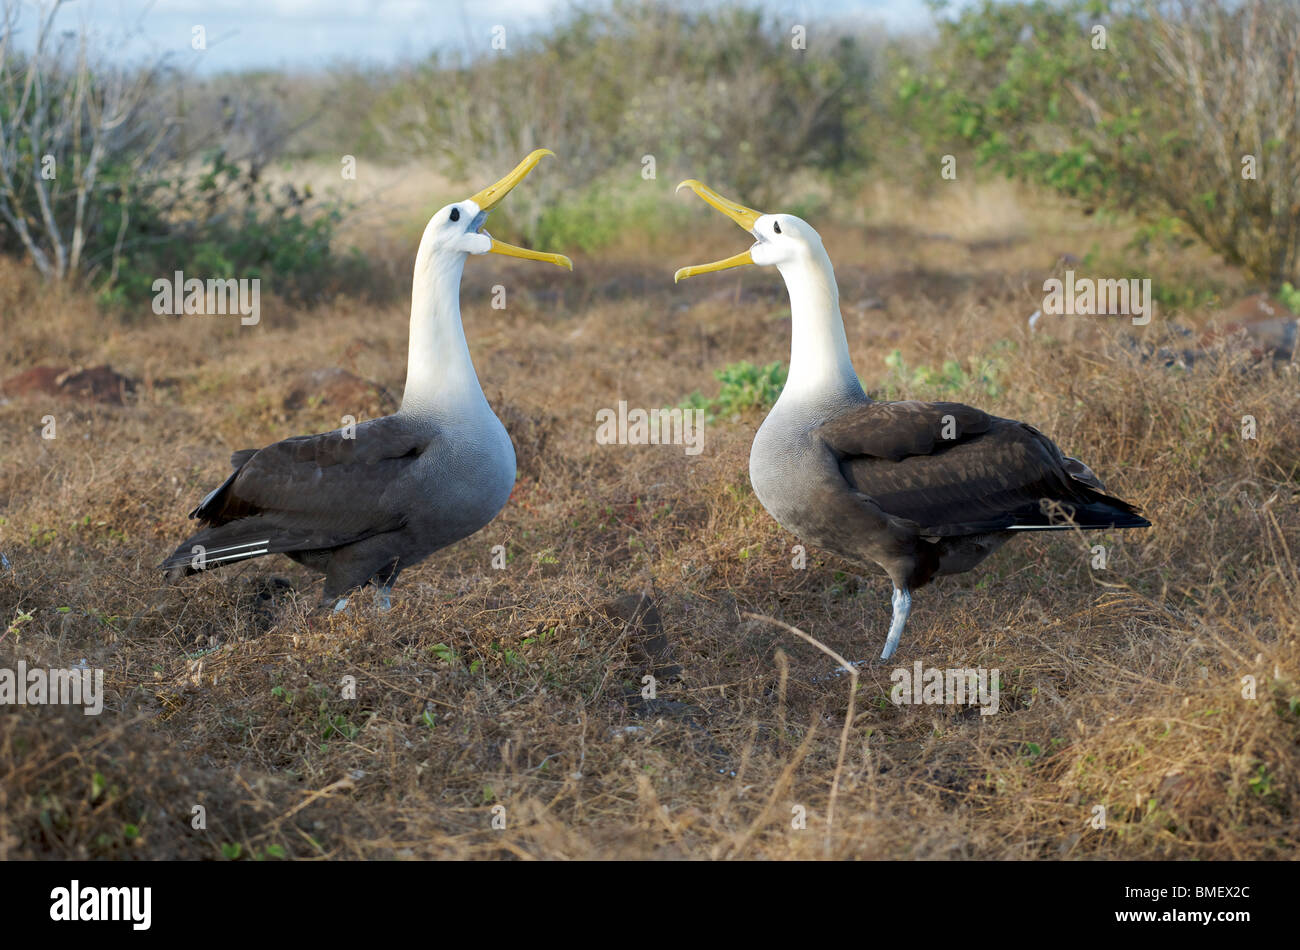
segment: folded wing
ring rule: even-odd
[[[389,489],[438,437],[426,427],[417,428],[402,418],[390,416],[363,423],[351,429],[287,439],[258,450],[240,450],[231,457],[234,472],[190,513],[206,527],[177,548],[161,567],[186,573],[269,553],[335,548],[402,527],[404,518]],[[196,561],[195,547],[202,548],[202,558]]]
[[[960,403],[908,401],[864,404],[839,414],[819,427],[817,433],[836,455],[845,480],[887,514],[915,524],[920,535],[934,537],[980,534],[1000,530],[1132,527],[1149,525],[1131,504],[1102,493],[1100,483],[1085,464],[1064,456],[1057,446],[1030,425],[993,416]]]

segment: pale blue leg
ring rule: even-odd
[[[378,610],[384,613],[392,608],[391,598],[392,584],[388,585],[381,585],[376,588],[375,597],[375,603]]]
[[[336,603],[333,609],[333,613],[338,613],[343,611],[347,608],[348,601],[348,597],[341,597]]]
[[[897,648],[911,609],[911,595],[909,590],[895,588],[892,598],[893,614],[887,641],[881,655],[881,660],[889,660]],[[847,673],[848,669],[842,666],[827,675],[818,676],[813,679],[814,684],[837,678]],[[868,661],[854,661],[849,663],[849,667],[857,668],[867,665]]]
[[[891,624],[887,640],[881,655],[881,660],[887,660],[891,658],[896,650],[911,610],[911,592],[905,589],[895,588],[892,599],[893,613]]]

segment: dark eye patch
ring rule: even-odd
[[[781,230],[779,222],[773,222],[773,227],[774,233],[780,234]]]
[[[458,208],[453,207],[450,213],[449,217],[451,222],[457,222],[460,218],[460,212]]]

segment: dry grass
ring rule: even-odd
[[[744,241],[725,221],[707,221],[682,247],[634,248],[578,261],[575,275],[493,259],[470,262],[463,297],[470,343],[486,393],[516,439],[521,474],[511,504],[486,530],[404,574],[392,613],[377,615],[362,597],[351,614],[308,623],[318,581],[284,559],[264,560],[165,589],[152,567],[186,531],[185,511],[223,475],[229,451],[340,424],[338,407],[281,408],[293,371],[339,365],[400,391],[408,313],[347,302],[291,314],[264,300],[262,325],[243,329],[230,317],[106,323],[83,297],[50,293],[13,265],[0,262],[5,375],[38,363],[107,363],[144,382],[125,408],[97,407],[29,397],[0,404],[0,545],[14,569],[0,574],[0,620],[31,614],[0,640],[0,666],[88,664],[104,668],[109,702],[99,718],[56,708],[0,710],[0,857],[218,857],[229,853],[306,857],[735,858],[1293,858],[1300,801],[1300,572],[1300,399],[1295,372],[1249,370],[1231,361],[1189,376],[1134,361],[1114,340],[1127,329],[1107,319],[1064,318],[1032,337],[1024,327],[1055,254],[1083,241],[1118,249],[1124,234],[1002,191],[859,208],[823,232],[838,271],[854,361],[870,386],[886,378],[883,357],[897,347],[912,366],[988,353],[1002,340],[1004,392],[907,392],[958,399],[1039,425],[1150,516],[1156,528],[1104,538],[1022,537],[973,574],[943,579],[920,593],[897,663],[1001,669],[1001,711],[889,704],[891,665],[865,667],[847,732],[848,679],[813,682],[832,665],[819,649],[750,613],[778,618],[849,658],[875,656],[888,626],[888,580],[812,551],[805,571],[791,569],[791,539],[761,510],[748,485],[746,455],[759,415],[712,424],[701,457],[676,448],[599,446],[594,440],[596,408],[674,404],[691,390],[716,391],[710,371],[731,362],[788,359],[787,301],[775,275],[754,270],[672,287],[675,266],[734,253]],[[660,681],[658,702],[640,700],[645,651],[606,606],[615,596],[652,588],[682,676]],[[1090,569],[1088,544],[1110,546],[1110,570]],[[508,310],[487,307],[491,284],[508,286]],[[1258,440],[1240,439],[1241,415],[1257,417]],[[40,439],[40,418],[57,416],[58,439]],[[494,544],[511,552],[506,571],[489,566]],[[193,804],[207,807],[207,830],[189,827]],[[1096,804],[1107,808],[1105,831],[1088,826]],[[341,698],[342,677],[357,677],[357,699]],[[791,828],[793,806],[806,808],[807,829]],[[1257,678],[1258,699],[1242,698],[1245,675]],[[505,806],[506,829],[491,828],[495,804]]]

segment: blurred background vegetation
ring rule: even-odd
[[[383,69],[342,66],[304,76],[262,72],[195,78],[160,64],[128,70],[59,24],[58,4],[48,6],[35,47],[10,44],[15,4],[5,0],[0,49],[0,252],[28,258],[48,279],[89,283],[107,307],[140,306],[153,279],[173,271],[272,278],[277,294],[306,300],[337,292],[398,292],[367,275],[372,265],[340,236],[339,223],[352,210],[339,189],[324,194],[279,172],[313,162],[337,170],[345,155],[380,167],[427,162],[450,182],[484,183],[542,144],[561,155],[494,217],[494,232],[540,246],[590,252],[634,233],[653,237],[694,219],[668,196],[680,177],[699,177],[753,205],[812,216],[837,214],[838,198],[857,194],[867,179],[936,188],[943,157],[1059,193],[1085,210],[1133,216],[1142,246],[1200,242],[1269,290],[1296,280],[1300,211],[1300,70],[1300,4],[1257,0],[1039,0],[975,3],[954,12],[935,0],[936,32],[908,37],[817,27],[800,49],[789,24],[743,4],[697,8],[663,0],[623,0],[569,11],[552,28],[475,57],[435,53],[420,63]]]

